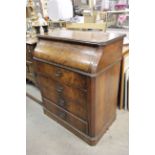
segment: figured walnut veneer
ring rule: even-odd
[[[120,68],[121,54],[123,43],[123,39],[124,35],[110,33],[81,31],[55,30],[52,33],[38,36],[39,40],[35,49],[33,57],[35,62],[34,65],[37,82],[42,94],[43,101],[44,113],[52,118],[91,145],[95,145],[115,119],[116,115],[116,110],[118,91]]]

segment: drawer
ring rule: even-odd
[[[44,63],[36,61],[35,62],[35,71],[38,73],[47,75],[56,80],[62,83],[66,84],[70,86],[72,86],[83,89],[86,89],[86,77],[82,75],[75,73],[71,71],[69,71],[65,69],[60,68],[53,65],[51,65]]]
[[[86,103],[86,97],[87,93],[84,91],[80,91],[82,90],[71,87],[68,86],[60,83],[54,80],[49,77],[38,75],[36,76],[38,84],[41,86],[42,95],[47,98],[55,102],[57,102],[60,97],[64,98],[68,100],[75,101],[73,102],[81,103],[84,107]]]
[[[88,134],[88,123],[85,121],[84,121],[72,114],[59,107],[48,100],[44,99],[43,100],[43,106],[49,111],[57,116],[63,120],[67,122],[72,126],[77,129],[83,132],[84,133]]]
[[[51,96],[50,99],[53,103],[57,105],[71,113],[84,120],[87,120],[87,111],[86,104],[83,104],[68,100],[62,97],[59,97],[55,99],[55,98]]]

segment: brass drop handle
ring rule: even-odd
[[[58,93],[62,93],[63,91],[63,87],[62,86],[58,86],[57,85],[56,90]]]
[[[60,106],[64,106],[65,102],[63,99],[60,99],[58,102],[58,103]]]
[[[56,77],[61,77],[62,75],[62,74],[61,70],[57,70],[55,74]]]
[[[59,115],[61,118],[65,118],[66,116],[66,114],[64,113],[60,113]]]

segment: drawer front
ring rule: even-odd
[[[60,96],[61,97],[56,98],[52,96],[49,98],[48,99],[55,104],[71,113],[84,120],[87,120],[87,112],[86,107],[83,107],[86,105],[81,105],[83,104],[79,103],[72,101],[66,99]],[[43,89],[43,93],[44,95],[44,91]]]
[[[69,71],[65,69],[60,68],[55,66],[40,62],[36,61],[35,62],[35,70],[37,73],[44,74],[49,76],[55,80],[56,80],[62,83],[66,84],[70,86],[73,86],[78,88],[85,89],[87,88],[86,83],[86,77],[82,75],[75,73],[71,71]]]
[[[87,122],[82,120],[68,112],[57,106],[51,102],[45,99],[44,98],[43,103],[44,107],[49,111],[56,115],[63,120],[67,122],[72,126],[81,131],[87,134],[88,134],[88,124]]]
[[[62,97],[69,100],[79,103],[82,103],[80,104],[85,105],[86,103],[86,97],[87,93],[84,91],[82,91],[78,89],[64,85],[55,81],[49,77],[38,75],[37,74],[37,79],[38,83],[41,87],[43,95],[44,96],[47,98],[48,98],[54,101],[55,103],[58,99],[58,98]]]
[[[40,85],[40,89],[43,97],[48,99],[52,101],[54,103],[79,117],[83,119],[83,120],[87,120],[87,116],[86,99],[86,93],[84,92],[79,91],[79,90],[74,88],[74,89],[67,86],[61,85],[53,80],[49,79],[48,77],[40,76],[36,76],[37,78],[38,84]],[[81,99],[77,99],[80,97],[82,97]]]

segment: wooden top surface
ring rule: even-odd
[[[57,30],[53,30],[53,31],[46,34],[40,35],[38,35],[38,38],[42,39],[55,40],[64,41],[66,42],[79,43],[91,45],[98,45],[96,46],[106,45],[125,36],[125,34],[111,33],[104,32],[100,31],[81,31],[69,30],[55,29]]]

